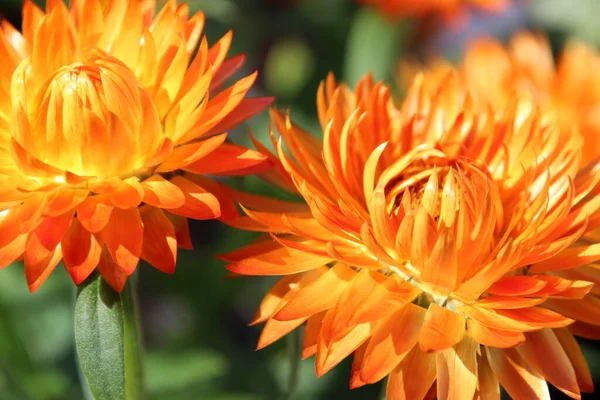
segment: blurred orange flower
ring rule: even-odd
[[[434,14],[439,14],[447,17],[454,18],[461,15],[468,6],[473,6],[485,11],[495,13],[499,13],[507,9],[512,0],[407,0],[358,0],[359,3],[372,5],[384,14],[393,19],[408,17],[409,18],[422,17]]]
[[[568,43],[556,64],[553,59],[551,47],[544,35],[522,32],[513,36],[507,48],[495,39],[478,39],[469,44],[465,51],[462,64],[459,68],[461,78],[470,91],[474,100],[480,103],[490,102],[496,107],[502,107],[509,102],[515,93],[524,90],[532,92],[537,103],[544,107],[553,109],[558,114],[563,130],[577,124],[585,142],[583,149],[583,162],[587,163],[600,156],[600,54],[593,48],[583,43],[574,41]],[[422,72],[427,75],[427,82],[434,85],[446,76],[449,70],[455,68],[445,61],[436,60],[426,67],[404,62],[400,64],[400,80],[405,86],[409,85],[415,75]]]
[[[500,384],[513,399],[548,399],[548,382],[574,399],[594,388],[581,350],[568,327],[573,321],[554,305],[581,301],[598,281],[596,277],[572,277],[561,274],[600,258],[600,246],[576,242],[600,223],[599,167],[580,170],[581,136],[559,129],[553,114],[540,111],[531,96],[516,96],[502,108],[476,106],[452,72],[435,88],[418,76],[400,108],[391,101],[389,87],[365,77],[353,91],[329,78],[320,87],[317,99],[320,121],[324,134],[322,143],[292,123],[288,116],[272,110],[272,121],[282,137],[277,141],[270,132],[278,155],[270,154],[260,143],[256,144],[277,166],[263,175],[267,180],[300,195],[306,203],[272,202],[264,206],[258,198],[241,199],[246,214],[227,221],[233,226],[271,234],[253,244],[222,256],[232,273],[247,275],[284,275],[266,295],[252,323],[265,323],[258,346],[265,347],[305,323],[303,357],[316,354],[317,375],[323,374],[354,352],[351,387],[374,383],[389,375],[387,399],[420,399],[428,394],[441,399],[500,398]],[[586,314],[600,313],[600,307],[590,302]]]
[[[31,1],[26,0],[23,9],[23,30],[19,32],[5,20],[1,21],[0,46],[0,233],[0,268],[23,257],[29,290],[36,290],[61,260],[77,285],[97,267],[106,280],[119,292],[141,258],[168,274],[175,271],[177,247],[191,248],[186,218],[211,219],[221,216],[219,200],[205,188],[211,183],[201,174],[232,175],[263,171],[271,165],[266,157],[257,152],[226,143],[225,131],[268,106],[270,98],[244,98],[256,77],[255,72],[219,93],[219,87],[243,64],[244,56],[225,59],[233,36],[229,33],[210,48],[202,34],[205,16],[200,12],[188,19],[188,6],[171,1],[154,17],[155,0],[129,1],[71,0],[69,10],[61,0],[47,0],[46,14]]]

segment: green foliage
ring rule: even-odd
[[[80,366],[89,385],[90,390],[96,400],[142,400],[143,396],[140,348],[132,284],[133,279],[129,279],[122,293],[118,293],[107,284],[96,272],[95,273],[79,287],[75,307],[75,339]]]
[[[363,75],[370,72],[376,80],[389,79],[400,49],[399,44],[401,25],[395,24],[387,20],[373,9],[364,8],[355,15],[348,37],[347,48],[344,66],[344,80],[351,86],[355,85]]]

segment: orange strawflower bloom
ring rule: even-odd
[[[303,357],[316,354],[316,369],[319,377],[354,352],[351,387],[377,382],[388,375],[388,399],[420,399],[427,395],[444,399],[500,398],[500,384],[513,399],[548,399],[548,382],[573,398],[594,390],[591,377],[579,346],[568,326],[574,322],[558,305],[589,301],[587,314],[600,313],[600,308],[585,296],[598,287],[597,277],[568,276],[572,268],[600,259],[600,246],[576,242],[600,223],[599,167],[580,168],[581,137],[575,132],[559,130],[554,115],[536,109],[532,96],[515,97],[504,108],[478,107],[451,73],[432,91],[419,75],[401,106],[394,105],[388,87],[366,76],[353,91],[329,77],[320,87],[317,100],[323,143],[293,124],[288,116],[272,110],[273,123],[281,135],[279,142],[271,135],[278,154],[268,156],[277,164],[264,178],[303,197],[305,204],[270,200],[268,206],[255,197],[239,198],[246,213],[227,222],[234,226],[271,234],[255,243],[222,256],[232,273],[247,275],[284,275],[265,297],[252,323],[265,323],[257,348],[263,348],[305,323]]]
[[[463,84],[469,88],[475,101],[481,104],[489,101],[496,107],[502,107],[510,101],[515,92],[525,89],[532,92],[537,102],[544,107],[553,109],[558,115],[563,129],[567,129],[576,124],[584,137],[583,162],[587,163],[600,155],[600,54],[593,48],[583,43],[574,41],[569,42],[562,52],[557,63],[554,62],[550,45],[546,37],[540,34],[522,32],[513,36],[509,45],[505,47],[495,39],[487,38],[475,40],[467,46],[459,71]],[[435,85],[454,67],[444,60],[435,60],[427,67],[401,62],[399,70],[401,82],[408,86],[416,73],[424,72],[430,85]]]
[[[271,98],[244,99],[256,76],[252,74],[219,92],[224,81],[242,65],[243,56],[225,59],[232,37],[230,32],[210,48],[202,34],[204,16],[200,12],[188,19],[188,6],[170,1],[154,16],[155,0],[71,0],[69,10],[61,0],[47,0],[46,14],[29,0],[25,0],[23,10],[23,29],[20,33],[5,20],[1,21],[0,46],[0,242],[0,268],[22,257],[30,290],[36,290],[61,260],[77,285],[96,268],[115,289],[120,291],[141,258],[168,274],[175,271],[177,247],[191,248],[186,218],[211,219],[221,216],[219,200],[205,188],[210,184],[204,174],[225,175],[244,174],[265,170],[271,163],[260,153],[225,143],[227,130],[268,106]]]
[[[392,19],[422,17],[434,14],[439,14],[451,18],[461,15],[467,7],[472,6],[487,12],[495,13],[499,13],[507,9],[512,0],[358,0],[359,3],[371,5],[375,7],[384,14]]]

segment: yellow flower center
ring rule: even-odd
[[[161,145],[164,139],[158,114],[148,94],[139,86],[135,76],[126,66],[116,59],[95,50],[87,59],[61,67],[47,79],[40,79],[30,59],[24,60],[13,75],[13,108],[15,115],[12,133],[13,137],[30,155],[51,166],[83,176],[107,177],[132,175],[145,164]]]

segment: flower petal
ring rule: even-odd
[[[423,353],[418,346],[414,346],[410,352],[390,374],[387,385],[387,400],[404,400],[423,399],[436,379],[436,355],[433,353]]]
[[[86,198],[77,208],[77,217],[86,230],[93,233],[97,233],[103,230],[109,220],[114,207],[106,195],[97,195]]]
[[[317,346],[316,367],[317,377],[321,376],[330,370],[355,350],[368,339],[370,331],[369,323],[363,323],[355,326],[351,329],[343,336],[337,339],[333,339],[331,335],[331,324],[335,312],[332,308],[326,315],[323,320]]]
[[[436,354],[437,384],[437,393],[439,398],[453,400],[472,399],[477,387],[477,369],[476,356],[480,345],[469,336],[465,335],[461,342]]]
[[[192,182],[192,181],[181,176],[176,176],[169,181],[179,188],[183,193],[185,197],[185,203],[183,206],[169,210],[171,213],[182,216],[199,220],[216,219],[221,215],[221,208],[218,200],[214,195]]]
[[[73,219],[71,226],[61,241],[61,246],[63,254],[63,261],[67,271],[76,285],[81,283],[91,274],[98,264],[102,250],[102,247],[94,235],[87,231],[78,219]]]
[[[546,381],[536,372],[530,367],[526,360],[521,357],[515,349],[496,349],[492,347],[486,347],[485,350],[492,370],[499,380],[501,385],[507,392],[511,398],[520,399],[550,400],[550,395]]]
[[[497,329],[489,328],[474,319],[468,319],[467,324],[469,333],[473,338],[474,340],[483,345],[499,348],[508,348],[513,347],[525,341],[525,335],[521,332],[515,332],[505,331]]]
[[[314,269],[326,264],[331,261],[331,259],[284,247],[275,242],[271,243],[267,242],[263,242],[245,247],[237,251],[228,254],[226,259],[235,262],[225,267],[233,272],[245,275],[282,275],[293,274]]]
[[[528,276],[510,276],[501,279],[490,286],[488,292],[496,295],[505,296],[526,296],[537,292],[543,288],[546,284],[545,282]]]
[[[374,328],[367,346],[360,370],[360,378],[363,383],[374,383],[382,379],[392,371],[412,349],[419,339],[419,332],[425,316],[425,310],[421,307],[411,304],[409,304],[383,321],[380,320]]]
[[[221,176],[254,174],[263,172],[267,170],[272,166],[267,156],[255,151],[229,143],[224,143],[212,152],[194,162],[181,167],[186,171],[202,175],[221,175]]]
[[[323,311],[310,317],[307,321],[304,333],[303,347],[302,358],[303,360],[315,354],[317,350],[317,345],[320,331],[323,319],[326,313],[327,312]]]
[[[120,293],[125,285],[128,275],[124,273],[120,267],[116,264],[112,258],[108,250],[105,245],[102,249],[101,256],[98,265],[98,269],[104,279],[113,289]]]
[[[461,342],[465,333],[465,317],[444,307],[441,307],[434,303],[431,303],[428,308],[425,317],[419,336],[419,344],[422,352],[440,351],[451,347]]]
[[[551,329],[544,329],[526,334],[527,340],[516,348],[519,353],[527,362],[527,363],[549,382],[570,397],[578,399],[581,397],[574,369],[568,357],[556,336]]]
[[[126,210],[115,208],[111,214],[108,223],[102,232],[102,236],[105,244],[115,264],[127,275],[131,275],[135,270],[139,261],[142,252],[143,234],[143,225],[138,208],[131,208]]]
[[[175,271],[177,256],[177,242],[174,227],[163,211],[157,208],[151,207],[144,207],[140,210],[140,214],[143,225],[143,241],[141,258],[163,272],[171,274]]]
[[[576,376],[579,389],[583,392],[592,393],[594,390],[594,386],[590,371],[581,349],[577,341],[571,332],[566,328],[553,329],[553,331],[569,359],[574,369]]]
[[[37,259],[33,262],[25,262],[25,273],[30,292],[33,293],[37,290],[55,268],[62,259],[62,252],[59,245],[55,250],[51,251],[45,258]]]
[[[333,307],[342,293],[356,274],[354,270],[344,264],[338,263],[333,267],[328,269],[319,279],[305,287],[288,300],[290,301],[273,317],[279,320],[291,320],[310,316]]]
[[[177,208],[183,206],[185,202],[185,197],[182,191],[178,187],[159,175],[154,175],[140,183],[144,191],[143,202],[156,207],[168,209]]]

